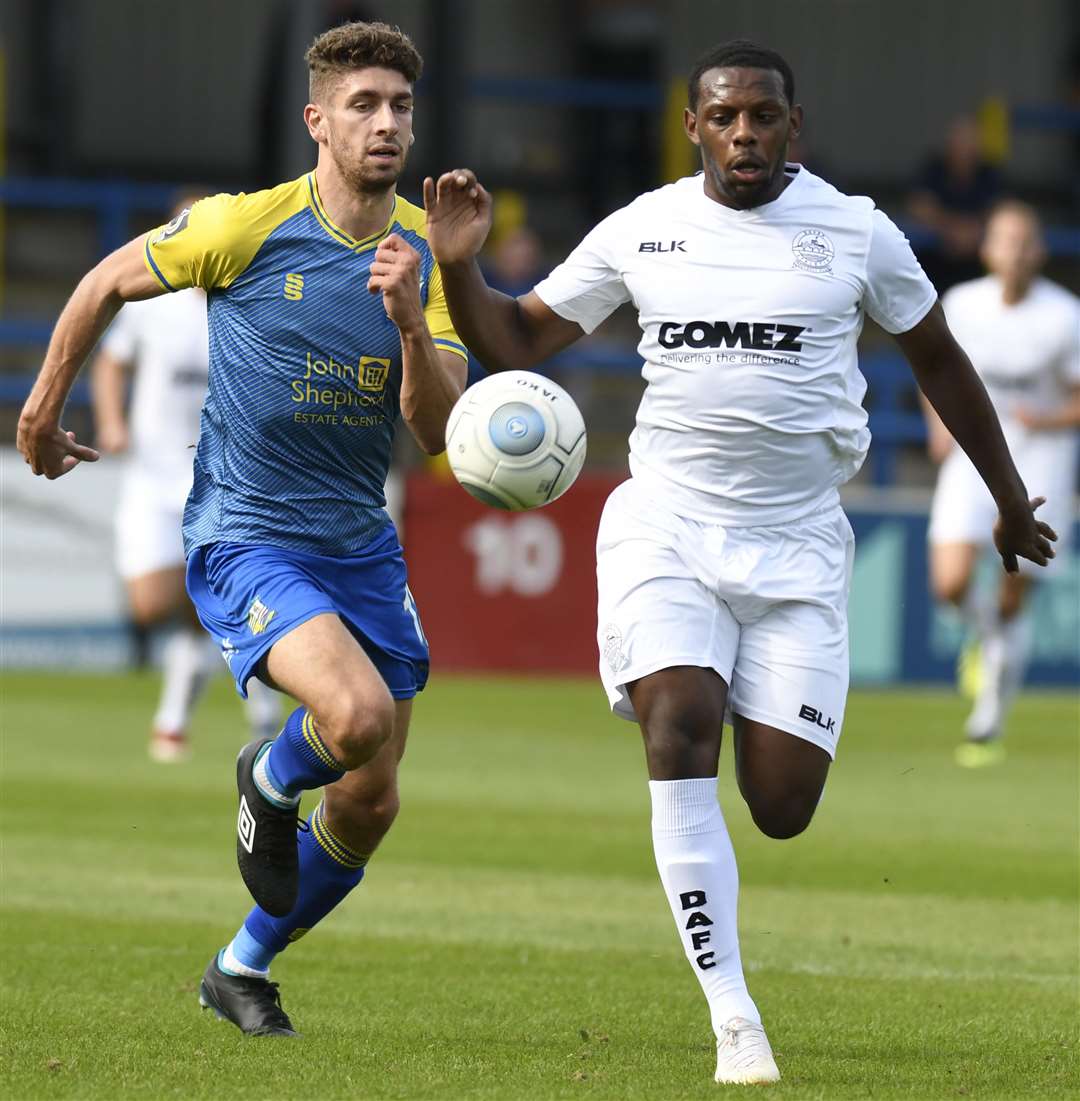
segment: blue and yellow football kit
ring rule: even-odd
[[[396,697],[414,694],[426,678],[427,649],[405,582],[404,563],[385,508],[384,488],[399,405],[402,359],[399,332],[386,313],[381,295],[367,291],[370,267],[378,243],[394,231],[421,254],[421,300],[435,346],[467,358],[449,318],[437,264],[426,241],[424,211],[398,196],[388,223],[378,234],[358,241],[335,225],[325,212],[313,172],[264,192],[207,197],[146,238],[145,263],[167,291],[199,286],[208,294],[210,374],[183,528],[190,591],[205,626],[219,641],[241,692],[258,658],[284,633],[327,608],[312,599],[307,586],[288,584],[289,570],[318,581],[347,572],[349,581],[323,594],[376,660],[376,638],[392,636],[411,671],[379,666]],[[362,593],[378,588],[381,598],[372,609]],[[267,557],[284,570],[276,584]],[[394,607],[393,623],[372,621]],[[340,607],[343,592],[355,606]]]

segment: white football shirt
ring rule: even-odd
[[[662,496],[669,508],[694,519],[738,526],[783,523],[827,506],[864,461],[870,438],[862,399],[867,385],[858,370],[856,344],[866,312],[892,334],[909,330],[928,313],[937,297],[900,230],[866,197],[849,197],[798,165],[786,166],[791,182],[775,201],[747,210],[734,210],[707,198],[700,173],[643,195],[602,221],[534,291],[553,311],[590,332],[621,303],[631,301],[638,311],[646,386],[629,443],[633,477]]]
[[[135,369],[129,419],[131,444],[130,455],[132,472],[172,483],[192,483],[193,445],[198,441],[201,410],[208,384],[208,335],[206,294],[199,290],[190,290],[124,305],[102,340],[104,350]]]
[[[996,276],[988,276],[952,287],[941,300],[951,329],[982,379],[1006,430],[1015,435],[1018,425],[1011,423],[1017,408],[1044,413],[1058,409],[1072,388],[1080,385],[1080,300],[1067,290],[1043,278],[1035,280],[1022,300],[1006,305],[1001,282]]]

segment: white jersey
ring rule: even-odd
[[[857,366],[856,346],[865,311],[892,334],[909,330],[927,314],[937,297],[900,230],[865,197],[849,197],[798,165],[786,166],[791,182],[775,201],[748,210],[731,209],[707,197],[700,174],[645,194],[601,222],[559,267],[536,287],[536,294],[558,314],[590,332],[623,302],[631,301],[638,310],[646,386],[629,443],[632,475],[682,516],[736,526],[784,523],[834,503],[837,489],[861,467],[870,439],[862,400],[866,386]]]
[[[1009,436],[1023,434],[1014,420],[1015,411],[1021,408],[1040,413],[1058,410],[1072,388],[1080,385],[1080,298],[1046,279],[1038,278],[1021,301],[1005,304],[1001,281],[992,275],[955,286],[946,293],[942,303],[951,329],[980,376]]]
[[[181,504],[192,481],[193,447],[198,440],[201,409],[208,385],[208,339],[206,295],[199,290],[190,290],[124,305],[104,337],[103,347],[111,356],[135,368],[130,412],[131,474],[148,477],[173,486]]]

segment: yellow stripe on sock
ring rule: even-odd
[[[305,740],[322,763],[335,771],[343,771],[338,763],[333,757],[319,737],[315,729],[313,718],[310,711],[306,711],[302,720],[301,729]]]
[[[355,852],[341,842],[330,830],[325,823],[323,807],[321,802],[313,814],[311,820],[312,832],[317,842],[332,859],[346,867],[354,869],[364,867],[368,861],[368,857]]]

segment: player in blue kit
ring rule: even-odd
[[[210,374],[184,525],[188,589],[204,625],[217,640],[242,695],[252,675],[300,701],[277,738],[247,745],[238,758],[237,862],[257,905],[203,974],[199,1001],[250,1034],[296,1035],[268,973],[272,957],[312,928],[361,881],[367,862],[398,813],[397,768],[404,749],[413,698],[427,679],[428,651],[383,493],[398,414],[426,452],[440,452],[448,413],[464,387],[467,356],[448,319],[439,270],[427,245],[424,212],[395,194],[412,138],[413,89],[423,62],[407,36],[383,23],[351,23],[319,35],[306,55],[311,75],[305,121],[319,151],[315,171],[265,192],[211,197],[105,259],[82,280],[58,321],[42,370],[20,417],[18,445],[35,473],[55,478],[99,456],[59,426],[64,403],[82,363],[122,303],[198,285],[208,292]],[[304,790],[324,787],[324,798],[304,824],[296,813]]]

